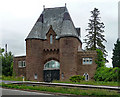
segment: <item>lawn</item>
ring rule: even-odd
[[[59,87],[55,87],[41,86],[32,86],[20,85],[10,84],[6,84],[2,83],[4,84],[0,84],[0,86],[8,88],[22,89],[23,91],[23,89],[26,90],[32,90],[43,91],[55,93],[70,94],[78,95],[82,95],[95,96],[96,97],[97,96],[102,97],[100,96],[105,97],[107,96],[108,97],[120,97],[120,96],[119,92],[118,94],[117,91],[113,91],[101,89],[89,89],[85,90],[84,88],[84,90],[79,88],[71,88]]]
[[[98,85],[111,86],[118,86],[118,82],[111,82],[97,81],[83,81],[77,82],[63,81],[54,81],[51,83],[67,83],[76,84],[80,84],[93,85]],[[22,77],[15,77],[11,76],[5,77],[7,76],[2,76],[2,80],[6,80],[15,81],[22,81],[23,80]],[[34,81],[33,80],[33,82],[34,82]]]
[[[67,83],[76,84],[80,84],[93,85],[98,85],[111,86],[118,86],[118,82],[111,82],[97,81],[86,81],[74,82],[66,81],[68,82],[62,81],[53,81],[53,83]]]

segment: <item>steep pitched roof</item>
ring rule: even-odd
[[[32,38],[42,39],[46,39],[46,34],[48,31],[50,27],[51,24],[53,29],[56,32],[57,36],[57,38],[59,38],[63,36],[73,36],[77,37],[79,36],[75,28],[71,18],[68,11],[66,7],[58,7],[54,8],[45,8],[35,24],[27,37],[27,39]]]

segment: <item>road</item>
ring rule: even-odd
[[[58,96],[51,94],[41,93],[35,92],[31,92],[19,90],[7,89],[6,89],[0,88],[0,91],[2,89],[2,93],[3,97],[5,96],[3,95],[14,95],[12,96],[16,95],[26,95],[31,96],[32,95],[37,95],[37,97],[68,97],[66,96],[59,96],[58,94]],[[27,96],[25,96],[25,97],[26,97]],[[33,96],[33,97],[34,97],[35,96]]]

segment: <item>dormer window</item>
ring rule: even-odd
[[[54,43],[53,42],[53,35],[50,35],[50,44]]]

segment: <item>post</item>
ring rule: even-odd
[[[24,76],[22,77],[23,79],[23,83],[24,81]]]

